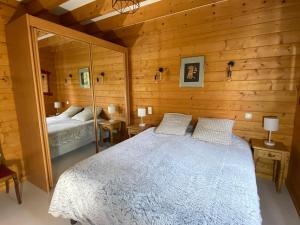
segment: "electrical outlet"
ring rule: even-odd
[[[148,114],[151,115],[152,113],[152,107],[150,106],[148,107],[147,108]]]
[[[245,119],[248,120],[252,120],[253,117],[252,113],[248,112],[246,112],[245,115]]]

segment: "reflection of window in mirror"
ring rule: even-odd
[[[50,90],[50,72],[43,70],[41,70],[42,89],[44,94],[45,95],[51,95]]]

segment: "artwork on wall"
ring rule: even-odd
[[[50,72],[43,70],[41,70],[41,77],[43,94],[46,95],[51,95],[50,88]]]
[[[90,68],[87,67],[79,69],[80,83],[80,87],[83,88],[89,88],[91,87],[90,76],[89,69]]]
[[[204,87],[204,56],[199,56],[197,57],[185,57],[181,58],[180,81],[180,87]]]

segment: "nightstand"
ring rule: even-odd
[[[140,125],[129,125],[127,128],[129,137],[131,137],[138,134],[143,131],[151,127],[151,125],[147,124],[143,127],[138,126]]]
[[[119,137],[120,138],[121,133],[122,121],[118,120],[108,121],[110,120],[106,120],[104,121],[98,122],[98,125],[100,129],[101,135],[101,141],[103,144],[103,135],[105,130],[108,130],[110,134],[110,142],[113,143],[114,143],[114,134],[117,134]]]
[[[266,159],[273,160],[273,180],[275,183],[277,192],[280,192],[282,186],[284,182],[286,176],[287,176],[290,154],[287,148],[284,144],[280,142],[276,142],[275,146],[268,146],[264,144],[264,140],[258,139],[251,139],[251,145],[254,152],[254,158],[255,168],[257,164],[257,162],[261,159]]]

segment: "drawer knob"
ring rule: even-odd
[[[268,157],[275,157],[275,155],[274,155],[270,153],[269,152]]]

